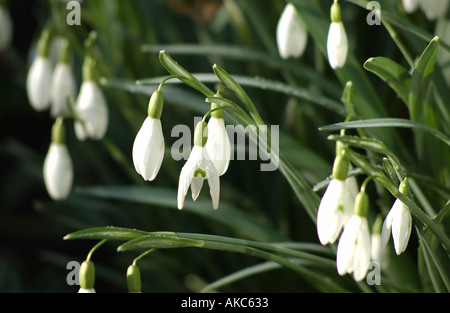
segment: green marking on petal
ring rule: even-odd
[[[206,176],[205,170],[204,172],[203,170],[199,168],[195,171],[194,176],[195,177],[199,176],[197,175],[200,174],[204,179]]]
[[[344,209],[343,205],[338,205],[338,211],[343,212]]]

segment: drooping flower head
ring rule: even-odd
[[[342,234],[339,240],[336,259],[338,273],[342,276],[346,274],[353,274],[355,281],[361,281],[366,277],[371,256],[371,240],[368,222],[366,217],[369,204],[369,200],[367,194],[362,191],[356,196],[354,214],[345,226]]]
[[[67,198],[71,190],[73,179],[73,166],[72,161],[65,143],[65,132],[62,119],[57,119],[52,128],[52,140],[47,154],[44,161],[43,172],[44,180],[47,191],[53,200],[63,200]]]
[[[348,157],[344,153],[337,156],[333,165],[333,177],[322,198],[318,209],[317,222],[317,230],[319,239],[322,245],[324,245],[335,242],[342,229],[349,219],[351,217],[354,205],[354,200],[350,192],[348,185],[346,181],[348,173],[349,163]]]
[[[78,119],[75,123],[75,132],[79,140],[84,140],[88,138],[95,140],[102,139],[107,131],[109,117],[108,116],[108,108],[106,100],[102,91],[97,82],[97,76],[94,69],[95,62],[90,55],[85,58],[83,66],[83,80],[75,106],[75,111]]]
[[[276,32],[276,37],[279,54],[283,59],[287,59],[290,57],[298,58],[304,53],[307,43],[308,34],[304,24],[292,3],[287,3],[278,22]]]
[[[165,145],[160,117],[162,113],[164,99],[162,91],[156,90],[152,95],[149,102],[148,111],[148,115],[135,138],[132,151],[133,162],[136,170],[145,180],[150,181],[155,179],[163,161]]]
[[[402,0],[402,3],[405,10],[408,14],[410,14],[416,11],[418,7],[419,3],[422,0]]]
[[[49,108],[51,96],[52,66],[49,56],[50,35],[48,31],[44,31],[41,36],[38,43],[38,53],[33,62],[27,74],[26,87],[28,98],[31,106],[37,111],[43,111]]]
[[[396,199],[391,209],[385,219],[382,227],[381,242],[382,247],[385,247],[390,237],[391,231],[393,236],[394,247],[397,255],[399,255],[405,251],[408,244],[411,233],[412,225],[412,219],[411,214],[409,208],[398,199]],[[407,195],[409,189],[407,180],[405,178],[400,185],[399,190],[402,194]]]
[[[212,110],[211,117],[208,122],[208,139],[205,146],[206,149],[220,176],[226,172],[228,168],[231,156],[231,147],[230,140],[227,133],[223,117],[223,109],[217,109],[218,105],[212,102],[211,107]]]
[[[69,46],[67,41],[64,41],[60,51],[59,59],[54,71],[52,79],[51,106],[50,112],[52,117],[55,118],[61,115],[70,113],[69,106],[69,101],[74,101],[76,97],[76,82],[69,61]]]
[[[78,292],[79,293],[96,293],[95,288],[94,290],[95,278],[95,268],[94,263],[90,260],[86,260],[81,264],[79,272],[79,278],[80,288]]]
[[[179,209],[182,209],[184,205],[184,200],[188,191],[189,187],[191,187],[193,201],[196,200],[200,192],[205,179],[208,181],[213,208],[217,209],[219,205],[220,189],[220,185],[219,174],[206,149],[205,146],[208,139],[207,134],[207,122],[202,121],[197,124],[194,135],[194,146],[187,161],[180,172],[177,200],[177,205]]]
[[[328,58],[330,65],[333,69],[342,68],[345,64],[347,59],[348,49],[348,41],[344,25],[341,18],[341,10],[340,6],[336,0],[335,0],[331,7],[331,22],[328,33],[327,42],[327,50]]]

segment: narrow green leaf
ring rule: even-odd
[[[149,233],[142,231],[133,229],[116,227],[94,227],[74,232],[64,236],[64,240],[87,239],[95,239],[102,240],[100,239],[121,240],[129,240],[141,237],[146,235]]]
[[[403,101],[407,106],[408,100],[411,80],[410,76],[408,72],[405,68],[394,61],[388,58],[384,57],[373,57],[364,62],[364,68],[371,72],[375,74],[379,77],[391,87]]]
[[[200,248],[205,246],[205,242],[201,240],[196,240],[185,238],[178,237],[176,233],[166,232],[156,232],[154,233],[150,233],[144,236],[130,240],[123,244],[116,249],[120,252],[125,251],[135,250],[162,249],[179,248],[186,247],[196,247]]]
[[[421,123],[405,119],[393,118],[381,118],[379,119],[371,119],[354,121],[338,123],[321,127],[318,129],[324,131],[334,131],[344,129],[369,128],[376,128],[391,127],[406,128],[417,129],[422,130],[429,133],[449,146],[450,146],[450,137],[446,135],[438,130],[425,125]]]

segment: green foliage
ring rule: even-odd
[[[381,26],[366,25],[366,1],[341,1],[342,17],[350,42],[350,52],[345,67],[332,71],[328,64],[326,46],[331,1],[292,0],[309,33],[308,47],[302,58],[283,60],[277,54],[275,30],[284,2],[267,0],[262,8],[253,0],[228,0],[218,3],[217,9],[206,21],[207,7],[187,8],[184,1],[111,0],[83,1],[80,26],[66,24],[66,2],[54,0],[34,2],[14,0],[10,3],[15,29],[28,34],[2,53],[1,74],[0,96],[1,156],[8,164],[2,175],[0,219],[0,235],[8,239],[0,245],[0,268],[8,275],[0,276],[0,291],[53,291],[76,292],[78,287],[66,285],[66,264],[72,260],[83,261],[87,253],[99,240],[109,240],[91,255],[96,267],[95,288],[100,291],[127,291],[126,271],[133,259],[140,255],[139,268],[143,292],[305,292],[450,292],[450,127],[448,58],[450,51],[445,17],[437,22],[427,20],[420,11],[408,16],[401,6],[386,0],[381,1]],[[54,37],[61,36],[68,40],[77,81],[81,84],[83,59],[88,54],[95,60],[101,86],[106,96],[110,111],[108,132],[101,141],[77,141],[71,120],[66,120],[66,142],[74,163],[74,187],[68,199],[56,202],[49,199],[42,178],[42,164],[49,144],[53,121],[46,112],[33,112],[25,95],[25,79],[28,68],[27,54],[46,26]],[[321,196],[330,179],[337,144],[343,146],[353,167],[349,174],[361,184],[367,176],[373,179],[366,190],[370,200],[368,219],[371,226],[379,215],[385,217],[396,198],[407,205],[413,215],[413,232],[406,252],[400,256],[393,254],[392,239],[388,244],[381,266],[381,286],[356,283],[350,275],[340,277],[336,270],[336,245],[320,246],[315,223]],[[220,177],[221,189],[219,210],[213,210],[207,190],[203,190],[197,200],[187,199],[182,211],[177,209],[177,189],[180,170],[185,161],[172,159],[170,150],[177,137],[170,134],[174,125],[183,124],[194,130],[194,117],[203,117],[212,102],[224,108],[226,124],[254,126],[258,135],[265,125],[279,125],[279,156],[270,155],[279,168],[272,172],[259,171],[262,160],[232,160],[226,174]],[[164,161],[155,181],[145,182],[134,169],[131,152],[134,139],[147,114],[149,98],[160,87],[164,94],[164,110],[161,116],[166,145]],[[407,177],[411,192],[406,196],[398,191],[398,184]],[[26,13],[21,13],[21,5],[27,7]]]

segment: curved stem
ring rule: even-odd
[[[88,262],[91,258],[94,252],[102,245],[106,242],[108,241],[108,239],[104,239],[102,240],[93,247],[88,254],[86,259]]]

